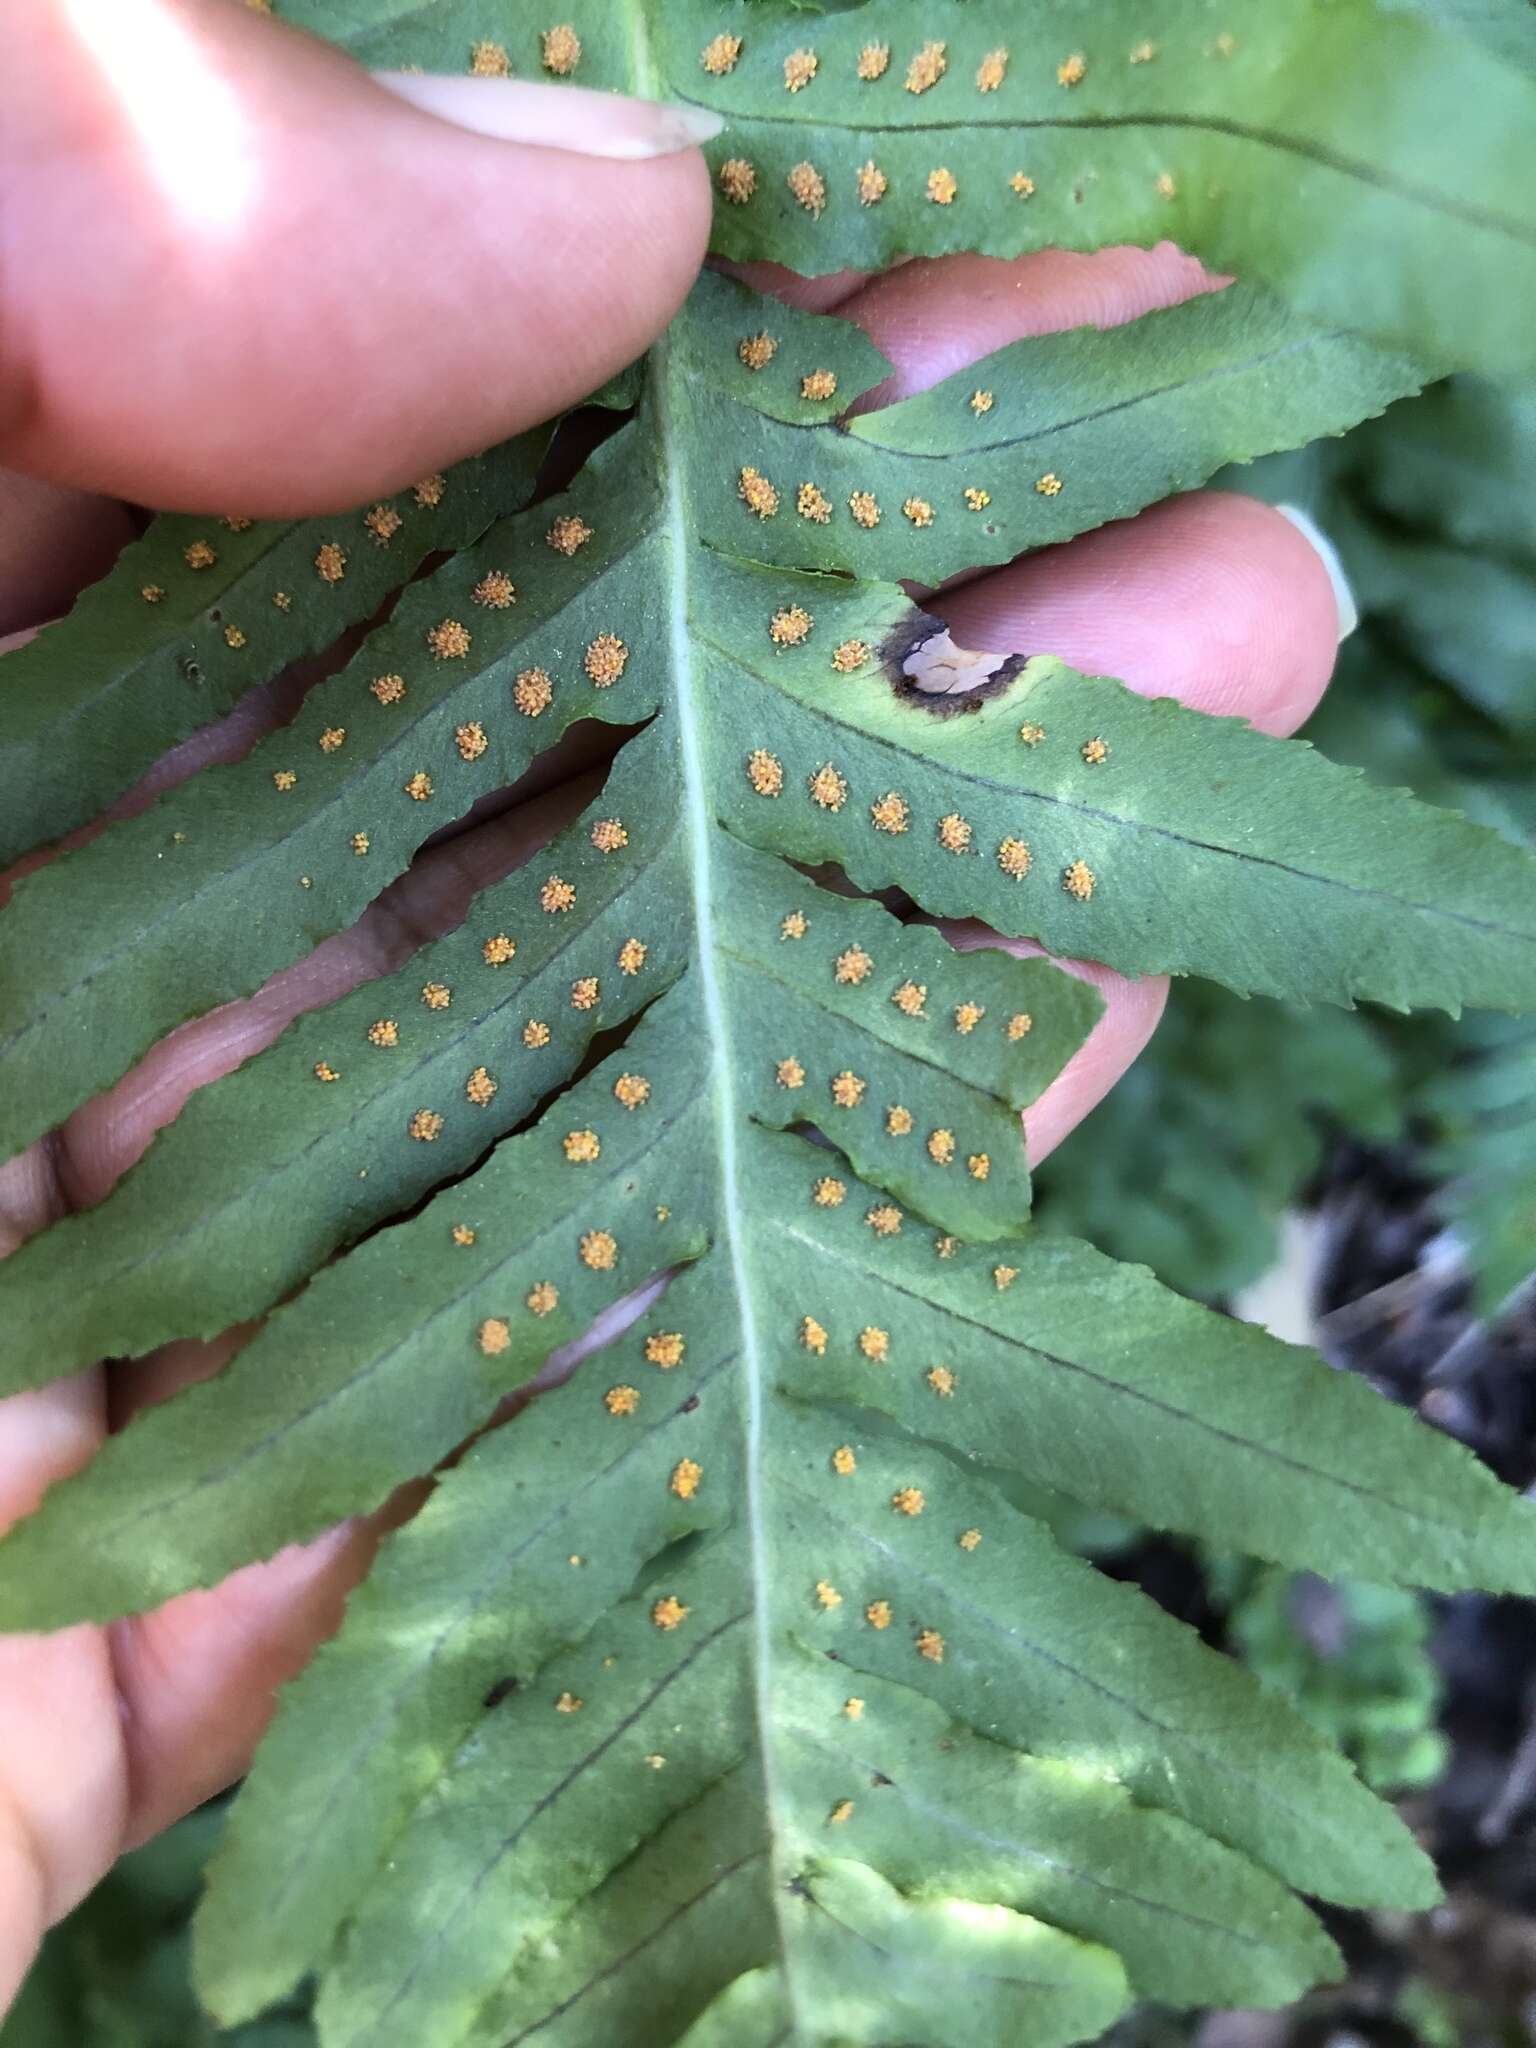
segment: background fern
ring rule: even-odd
[[[1125,329],[1018,343],[914,400],[844,423],[886,368],[861,335],[709,276],[641,373],[607,395],[627,416],[559,501],[532,503],[541,435],[341,520],[285,529],[162,520],[64,624],[8,660],[0,706],[11,854],[71,830],[183,732],[400,592],[390,615],[281,733],[28,877],[0,921],[0,1135],[14,1151],[111,1080],[179,1019],[249,989],[360,913],[438,822],[507,784],[580,719],[623,738],[604,787],[537,860],[477,895],[466,922],[203,1091],[101,1207],[49,1229],[0,1268],[0,1388],[265,1315],[224,1374],[145,1414],[0,1548],[0,1621],[35,1629],[135,1611],[306,1536],[436,1468],[600,1318],[605,1347],[445,1472],[279,1712],[216,1861],[195,1944],[202,1992],[224,2021],[246,2021],[318,1972],[318,2038],[340,2043],[1066,2042],[1098,2035],[1130,2002],[1280,2004],[1338,1964],[1302,1894],[1347,1904],[1426,1905],[1434,1878],[1408,1833],[1301,1714],[1052,1532],[1052,1492],[1288,1568],[1410,1585],[1536,1589],[1530,1510],[1463,1452],[1312,1357],[1215,1316],[1067,1236],[1031,1231],[1016,1121],[1089,1032],[1097,998],[1045,962],[951,950],[925,918],[962,915],[1136,972],[1172,970],[1278,1000],[1528,1008],[1536,997],[1536,923],[1517,647],[1466,648],[1495,576],[1502,618],[1523,592],[1518,402],[1458,381],[1282,471],[1340,526],[1369,615],[1358,674],[1418,668],[1398,753],[1338,746],[1364,773],[1037,657],[1001,663],[961,707],[923,702],[919,655],[938,629],[893,578],[940,582],[1372,418],[1449,369],[1525,366],[1533,285],[1522,181],[1536,90],[1486,43],[1359,0],[1236,10],[1054,6],[1049,65],[978,9],[878,0],[825,15],[688,2],[584,17],[577,82],[682,93],[730,115],[716,154],[721,249],[820,270],[907,253],[1176,236],[1245,282]],[[1306,1023],[1253,1011],[1291,1058],[1348,1063],[1318,1105],[1389,1122],[1411,1059],[1349,1013]],[[374,63],[463,65],[480,33],[458,6],[287,7]],[[1116,1224],[1117,1245],[1210,1292],[1256,1263],[1265,1220],[1311,1160],[1300,1125],[1231,1241]],[[1232,1002],[1196,993],[1160,1057],[1187,1128],[1208,1131],[1215,1084],[1237,1177],[1274,1125],[1237,1119],[1200,1046]],[[1442,527],[1403,531],[1432,449],[1462,462],[1489,451]],[[1070,1158],[1056,1173],[1056,1222],[1104,1215],[1104,1190]],[[1456,738],[1401,794],[1431,697]],[[1104,1111],[1098,1145],[1135,1146],[1136,1097]],[[34,770],[69,747],[92,762],[79,784]],[[1452,608],[1422,630],[1426,566]]]

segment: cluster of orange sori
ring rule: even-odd
[[[796,204],[818,221],[830,202],[826,174],[809,160],[801,160],[787,172],[785,182]],[[721,163],[716,174],[716,187],[729,203],[745,207],[756,195],[759,183],[757,167],[751,159],[734,155]],[[854,169],[854,195],[862,208],[878,205],[891,188],[890,174],[871,156]],[[960,194],[959,180],[947,165],[935,165],[927,172],[924,184],[925,198],[932,204],[949,208]],[[1006,175],[1006,187],[1019,199],[1033,198],[1038,187],[1032,174],[1017,168]],[[1159,196],[1171,200],[1178,192],[1173,176],[1164,169],[1153,182]]]
[[[772,799],[782,795],[787,785],[783,761],[769,749],[761,747],[750,750],[744,763],[747,779],[757,796]],[[810,799],[822,810],[841,812],[849,798],[848,778],[831,763],[820,763],[805,779]],[[877,831],[899,837],[912,827],[911,803],[898,791],[887,791],[869,803],[869,819]],[[1034,856],[1028,842],[1018,835],[1005,835],[994,850],[997,867],[1011,880],[1022,881],[1034,870]],[[963,854],[972,848],[973,826],[961,814],[950,812],[936,822],[935,835],[944,850]],[[1079,902],[1088,902],[1098,885],[1095,871],[1079,857],[1062,869],[1060,886]],[[1082,743],[1081,756],[1090,766],[1100,765],[1109,758],[1109,745],[1097,737]],[[1036,746],[1045,736],[1041,727],[1026,724],[1020,731],[1027,745]],[[783,937],[800,936],[793,929],[781,928]],[[852,973],[838,979],[857,979]]]

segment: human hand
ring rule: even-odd
[[[628,161],[470,134],[391,96],[336,54],[219,0],[122,9],[111,0],[62,0],[14,26],[0,109],[0,458],[30,475],[0,479],[0,630],[38,625],[104,566],[131,526],[121,501],[281,516],[360,503],[561,409],[639,353],[670,318],[702,257],[710,199],[701,160],[686,148]],[[18,1984],[43,1928],[87,1891],[116,1856],[240,1773],[283,1682],[332,1627],[377,1538],[377,1524],[358,1524],[116,1627],[0,1642],[0,2004]],[[934,600],[963,646],[1056,651],[1076,666],[1280,733],[1295,729],[1324,689],[1339,628],[1330,581],[1295,527],[1256,502],[1212,493],[1184,498],[962,585]],[[184,1026],[49,1139],[0,1168],[0,1253],[109,1190],[189,1095],[273,1040],[291,1018],[394,966],[463,916],[470,895],[528,857],[584,799],[594,759],[577,734],[546,757],[508,805],[442,837],[361,920],[254,995]],[[1162,250],[912,263],[879,279],[776,280],[788,297],[859,321],[897,366],[887,397],[920,388],[1017,336],[1092,322],[1111,325],[1211,285],[1199,266]],[[218,1369],[240,1338],[185,1345],[0,1403],[0,1523],[22,1514],[138,1408]],[[1166,990],[1085,967],[1108,1001],[1094,1036],[1024,1119],[1033,1158],[1057,1144],[1136,1057],[1155,1025]],[[302,682],[271,685],[160,763],[131,804],[213,760],[235,758],[292,714]],[[472,122],[546,135],[540,87],[456,80],[456,111]],[[562,88],[557,117],[590,116],[589,148],[616,148],[624,103],[586,108]]]

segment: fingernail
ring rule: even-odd
[[[710,111],[674,103],[651,101],[600,91],[513,79],[376,71],[371,76],[387,91],[451,125],[485,136],[609,159],[635,161],[665,156],[698,146],[719,134],[725,122]]]
[[[1279,504],[1273,508],[1289,521],[1313,547],[1327,572],[1336,602],[1339,624],[1338,639],[1341,644],[1358,627],[1359,615],[1350,582],[1337,549],[1308,512],[1295,505]]]

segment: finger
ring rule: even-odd
[[[1115,676],[1141,695],[1170,695],[1203,712],[1241,716],[1269,733],[1291,733],[1317,707],[1332,671],[1341,625],[1333,583],[1320,553],[1291,521],[1260,501],[1229,493],[1203,492],[1169,500],[1139,515],[1036,553],[930,601],[962,646],[1004,652],[1051,652],[1086,673]]]
[[[152,1613],[114,1624],[109,1632],[113,1668],[121,1709],[127,1777],[121,1844],[126,1849],[158,1832],[243,1774],[275,1708],[278,1689],[301,1671],[318,1646],[340,1627],[348,1593],[366,1574],[381,1536],[373,1520],[348,1523],[315,1541],[239,1571],[210,1590],[183,1595]]]
[[[880,275],[837,303],[838,314],[861,327],[893,365],[893,375],[859,401],[854,410],[865,411],[922,390],[1016,340],[1086,326],[1111,328],[1225,284],[1170,242],[1149,249],[1117,247],[1086,254],[1051,249],[1008,261],[967,254],[913,262]]]
[[[126,508],[116,501],[67,490],[10,471],[0,470],[0,640],[66,610],[80,589],[106,572],[121,547],[135,535],[135,525]]]
[[[0,1637],[0,2012],[26,1968],[40,1932],[83,1897],[114,1858],[127,1806],[110,1658],[99,1631],[82,1626],[45,1637]],[[95,1369],[45,1389],[0,1401],[0,1529],[32,1509],[52,1481],[82,1466],[96,1449],[104,1429],[103,1374]]]
[[[807,279],[775,262],[764,260],[742,263],[714,258],[711,266],[757,290],[799,310],[814,313],[829,313],[841,309],[869,280],[871,273],[856,269],[843,269]]]
[[[402,81],[437,110],[409,104],[332,49],[228,0],[75,0],[20,11],[0,79],[0,268],[6,292],[0,328],[0,449],[10,463],[42,476],[157,505],[281,516],[353,506],[551,415],[640,353],[680,304],[703,256],[711,207],[707,173],[681,113],[607,95],[499,79]]]
[[[222,1788],[243,1769],[272,1712],[277,1688],[300,1670],[317,1645],[338,1627],[347,1593],[367,1569],[386,1519],[382,1516],[343,1527],[240,1573],[209,1592],[192,1594],[103,1632],[85,1625],[50,1635],[0,1637],[0,2012],[17,1985],[42,1932],[90,1890],[120,1853]],[[32,1508],[47,1486],[88,1461],[105,1433],[103,1376],[98,1368],[44,1390],[0,1401],[0,1528]],[[180,1346],[154,1364],[162,1395],[215,1369],[222,1358],[221,1346]]]

